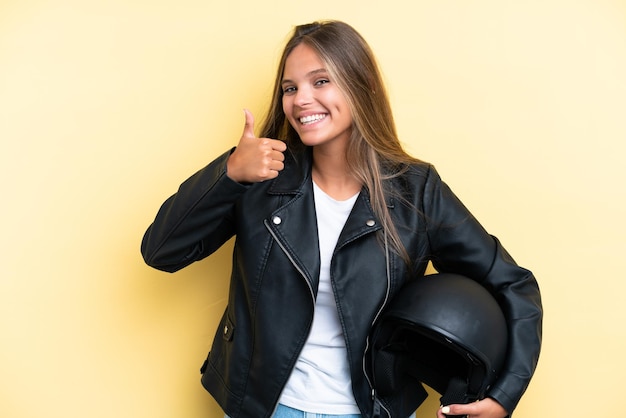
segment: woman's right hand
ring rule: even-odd
[[[227,176],[233,180],[242,183],[255,183],[275,178],[284,167],[284,152],[287,148],[285,143],[279,140],[267,138],[257,138],[254,132],[254,118],[250,110],[244,109],[245,115],[245,124],[243,133],[238,145],[229,158],[227,162]]]

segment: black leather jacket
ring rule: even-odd
[[[237,184],[226,176],[227,152],[185,181],[176,193],[165,202],[144,237],[141,248],[146,264],[171,273],[209,255],[236,235],[228,304],[214,339],[212,349],[202,369],[202,383],[231,418],[270,417],[306,339],[312,322],[320,265],[315,210],[312,187],[310,152],[297,156],[286,153],[285,168],[276,179],[250,185]],[[531,272],[518,266],[495,238],[488,234],[442,181],[432,166],[425,163],[412,165],[406,173],[392,181],[398,197],[389,196],[388,205],[401,238],[413,261],[413,271],[376,236],[381,227],[370,205],[367,191],[361,192],[340,236],[333,256],[331,275],[338,310],[345,337],[355,399],[364,417],[396,417],[423,400],[420,393],[398,393],[394,398],[378,399],[372,387],[366,355],[371,327],[382,310],[408,277],[422,276],[430,259],[438,271],[462,274],[477,280],[494,293],[507,318],[510,335],[509,351],[504,371],[488,394],[512,412],[527,386],[536,366],[540,350],[542,309],[538,286]]]

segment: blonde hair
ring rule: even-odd
[[[282,90],[281,85],[286,59],[296,46],[305,44],[313,49],[324,63],[330,76],[345,96],[351,110],[353,121],[352,137],[349,142],[347,153],[347,161],[356,178],[364,184],[370,195],[370,202],[375,213],[379,218],[391,244],[391,248],[409,264],[409,258],[392,221],[385,199],[386,194],[394,194],[394,190],[386,190],[384,180],[398,176],[411,164],[419,161],[405,152],[398,138],[388,96],[374,55],[369,46],[360,34],[348,24],[338,21],[324,21],[297,26],[285,47],[279,63],[271,104],[262,129],[262,136],[284,139],[291,150],[304,147],[295,131],[288,122],[282,108]]]

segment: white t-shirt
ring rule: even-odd
[[[279,400],[281,404],[304,411],[321,414],[360,414],[352,391],[350,372],[343,332],[339,319],[330,277],[330,263],[339,236],[356,200],[358,193],[346,201],[337,201],[326,194],[314,183],[314,194],[317,218],[321,265],[318,290],[312,327],[308,338],[293,371]]]

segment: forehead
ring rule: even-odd
[[[302,43],[294,48],[287,57],[285,63],[285,67],[283,73],[283,79],[289,79],[300,76],[300,77],[305,76],[313,72],[319,72],[319,70],[325,70],[326,66],[315,50],[306,44]]]

